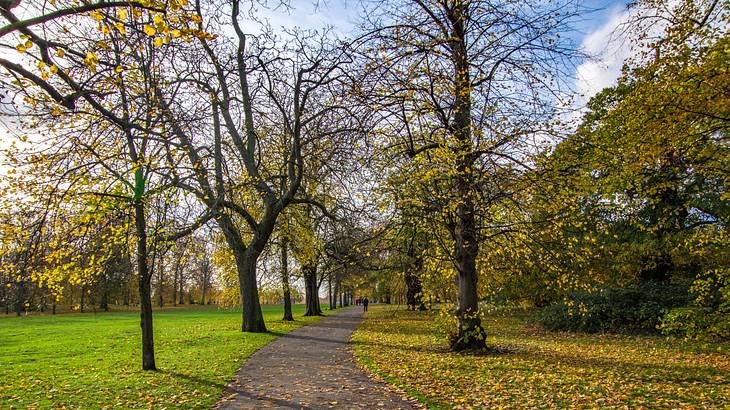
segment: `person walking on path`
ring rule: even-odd
[[[368,311],[368,307],[369,301],[367,297],[364,297],[362,300],[363,310],[364,312]]]

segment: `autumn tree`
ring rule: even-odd
[[[33,119],[28,126],[46,133],[50,138],[47,145],[42,143],[22,163],[36,168],[51,167],[54,171],[45,179],[49,190],[48,205],[59,206],[65,198],[59,191],[78,196],[115,199],[126,205],[134,226],[141,311],[143,370],[155,369],[153,340],[148,239],[148,200],[172,186],[161,168],[176,165],[174,157],[162,155],[169,142],[163,133],[165,117],[161,115],[152,90],[161,75],[160,61],[167,58],[164,45],[199,33],[185,25],[193,18],[182,10],[183,2],[165,3],[108,2],[90,3],[80,6],[60,4],[26,4],[33,17],[21,20],[7,7],[1,11],[8,24],[1,30],[3,43],[15,48],[26,66],[2,58],[0,64],[6,71],[5,84],[19,91],[15,101],[22,100],[31,110],[45,114]],[[163,232],[167,240],[173,239],[169,232]],[[84,184],[80,191],[74,185]],[[178,235],[187,234],[191,227]]]
[[[577,9],[569,2],[530,4],[514,1],[415,1],[389,4],[371,15],[364,50],[371,57],[364,67],[375,76],[360,92],[387,114],[382,133],[395,137],[388,146],[421,163],[428,160],[437,165],[445,197],[441,221],[451,236],[452,248],[448,253],[458,278],[458,334],[452,342],[453,349],[483,347],[485,338],[479,314],[478,273],[477,260],[481,243],[491,218],[480,204],[500,195],[504,188],[491,178],[502,169],[522,167],[535,135],[548,132],[546,124],[553,113],[560,87],[560,78],[574,53],[570,44],[560,38]]]

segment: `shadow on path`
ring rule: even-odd
[[[346,408],[413,409],[413,405],[407,400],[389,389],[385,384],[372,380],[357,367],[352,356],[349,340],[353,332],[362,320],[361,309],[351,308],[326,317],[313,325],[305,326],[283,335],[249,357],[239,370],[235,381],[226,386],[224,399],[217,404],[217,409],[301,409]]]

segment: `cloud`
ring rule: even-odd
[[[616,7],[609,14],[605,23],[585,36],[581,44],[582,50],[592,57],[577,67],[575,88],[578,95],[575,102],[577,107],[583,107],[588,100],[604,88],[614,85],[621,74],[623,65],[626,59],[632,55],[631,42],[628,35],[622,28],[632,18],[632,12],[625,7]]]

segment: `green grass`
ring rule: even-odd
[[[283,308],[279,306],[264,306],[264,315],[270,334],[244,334],[240,331],[241,311],[223,310],[212,307],[166,309],[154,313],[155,348],[158,371],[147,372],[141,371],[141,339],[138,313],[133,311],[93,314],[44,315],[23,317],[0,317],[0,408],[70,408],[91,409],[108,407],[139,408],[209,408],[220,398],[224,387],[231,380],[244,359],[283,333],[319,319],[302,317],[304,306],[294,306],[295,323],[281,322]]]
[[[434,312],[411,312],[393,307],[373,306],[366,320],[353,336],[354,350],[360,364],[431,408],[678,408],[701,409],[730,408],[730,345],[726,343],[713,344],[676,340],[657,336],[557,333],[543,331],[527,324],[527,315],[517,313],[493,315],[483,323],[489,333],[489,344],[501,352],[477,355],[449,352],[445,338],[438,330]]]

